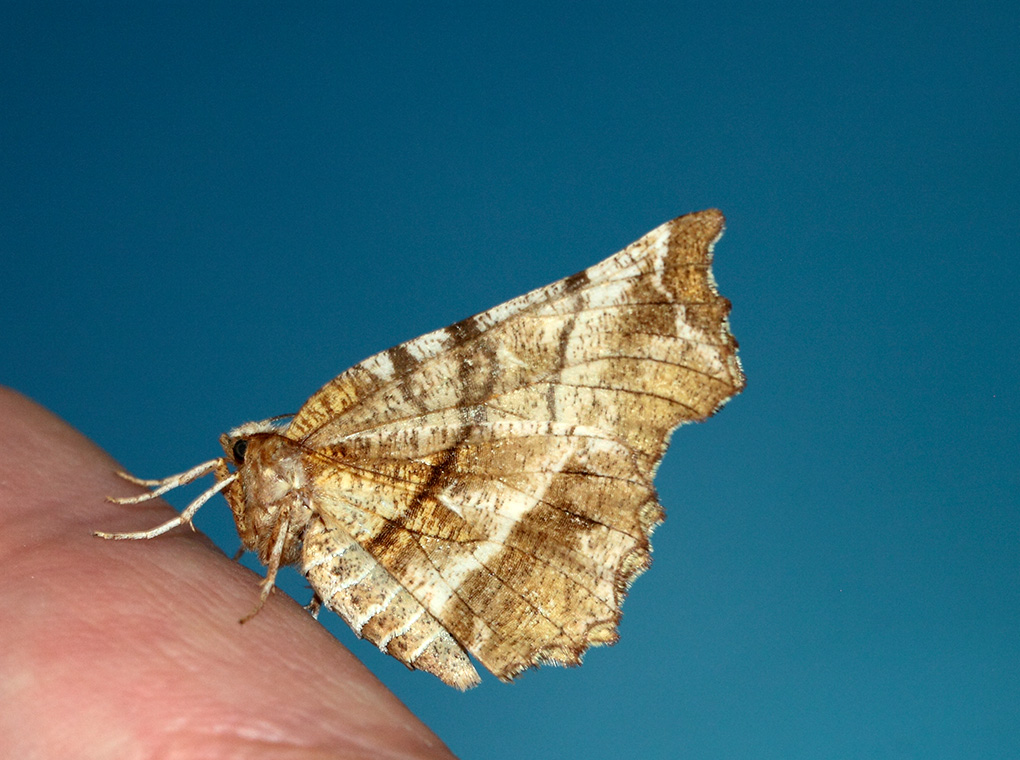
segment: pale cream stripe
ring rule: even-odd
[[[385,611],[396,596],[398,595],[402,588],[399,583],[393,580],[391,589],[387,596],[380,602],[370,606],[364,610],[364,616],[359,619],[352,619],[351,623],[351,627],[360,635],[364,625],[377,615]]]
[[[413,664],[415,660],[419,658],[428,648],[431,644],[445,632],[442,628],[437,627],[433,634],[426,639],[424,641],[415,651],[409,654],[408,658],[408,662]]]
[[[378,643],[378,646],[381,651],[385,651],[390,641],[408,632],[421,618],[426,612],[425,608],[419,605],[418,608],[405,624],[394,630],[389,632],[382,637]]]
[[[506,517],[499,525],[497,531],[475,549],[471,556],[462,558],[443,569],[442,574],[448,585],[444,588],[435,590],[429,602],[429,608],[435,617],[442,620],[455,590],[459,589],[468,575],[478,570],[485,570],[485,564],[504,548],[505,541],[512,531],[529,512],[542,502],[553,478],[549,478],[540,492],[533,495],[515,491],[517,498],[500,502],[498,513]],[[563,466],[575,453],[576,446],[570,446],[564,452],[559,461],[550,467],[550,472],[559,472]],[[508,501],[511,508],[506,509]]]

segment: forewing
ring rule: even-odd
[[[554,421],[595,427],[627,445],[652,469],[664,450],[669,433],[680,423],[704,419],[743,388],[744,381],[727,321],[730,303],[718,294],[710,269],[713,245],[724,229],[721,212],[709,210],[671,220],[610,258],[586,270],[454,324],[377,354],[344,372],[311,397],[293,419],[286,434],[315,449],[368,430],[427,425],[438,426],[511,420]]]

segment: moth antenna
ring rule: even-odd
[[[137,478],[127,473],[118,471],[118,475],[128,481],[142,486],[159,486],[152,491],[137,496],[123,497],[106,497],[109,502],[120,504],[133,504],[153,499],[175,488],[192,482],[215,470],[223,462],[223,458],[218,458],[198,465],[184,472],[157,480],[150,480]]]
[[[182,513],[154,528],[147,531],[120,533],[111,533],[96,531],[94,535],[101,538],[113,540],[134,540],[149,539],[163,534],[181,525],[190,524],[195,513],[213,496],[223,490],[237,479],[237,475],[233,474],[219,482],[198,496]],[[153,498],[174,485],[152,493],[146,498]]]

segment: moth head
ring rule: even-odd
[[[286,426],[279,421],[285,418],[276,417],[267,420],[247,422],[221,435],[219,441],[226,455],[226,460],[238,468],[243,465],[248,445],[248,439],[254,435],[265,433],[278,433]]]
[[[275,419],[244,424],[222,435],[219,439],[225,454],[223,461],[236,467],[230,484],[223,492],[234,516],[239,535],[245,548],[256,552],[263,564],[291,564],[299,559],[301,544],[300,537],[311,514],[309,510],[299,508],[303,502],[302,491],[306,484],[303,447],[282,435],[284,426]],[[282,545],[276,547],[280,524],[284,526],[285,533]]]

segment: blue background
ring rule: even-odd
[[[511,687],[487,677],[481,688],[461,695],[382,656],[328,614],[325,622],[464,758],[570,757],[943,758],[1020,756],[1020,308],[1020,10],[1015,2],[901,3],[540,3],[304,4],[283,10],[256,4],[6,4],[0,13],[0,379],[57,411],[140,475],[163,476],[217,455],[216,435],[240,422],[291,412],[327,379],[366,356],[588,266],[677,214],[717,205],[729,218],[715,266],[749,378],[747,391],[707,424],[678,431],[657,481],[669,518],[655,535],[656,565],[631,590],[617,647],[592,651],[581,669],[532,671]],[[238,547],[231,520],[218,499],[196,521],[230,554]],[[286,586],[303,602],[308,594],[294,573]]]

